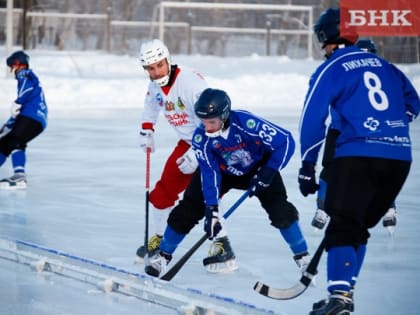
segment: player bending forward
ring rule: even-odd
[[[158,277],[164,274],[176,248],[196,224],[204,217],[204,230],[210,240],[217,237],[223,226],[219,209],[219,199],[231,189],[250,190],[250,195],[258,198],[272,225],[277,229],[289,246],[294,255],[294,259],[301,271],[305,270],[309,260],[307,245],[298,223],[298,212],[294,205],[287,200],[286,189],[279,171],[285,167],[293,154],[295,145],[290,132],[274,124],[245,111],[232,111],[230,98],[224,91],[209,88],[203,92],[194,107],[196,115],[201,119],[202,125],[196,129],[193,138],[193,145],[200,167],[193,177],[184,194],[183,198],[170,214],[159,251],[147,261],[145,268],[147,274]]]

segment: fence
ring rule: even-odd
[[[224,55],[230,42],[235,40],[235,37],[242,36],[247,40],[251,37],[255,38],[258,44],[253,46],[261,46],[265,48],[265,55],[272,54],[273,39],[276,37],[281,39],[287,36],[293,36],[297,38],[295,45],[300,47],[300,36],[304,36],[306,40],[306,57],[312,57],[312,31],[310,26],[313,24],[313,19],[312,6],[290,5],[250,4],[228,3],[204,3],[182,2],[164,2],[159,5],[159,38],[166,40],[169,36],[165,36],[165,32],[167,28],[165,24],[168,19],[178,15],[182,10],[187,11],[183,19],[188,21],[188,31],[186,39],[187,43],[188,53],[193,51],[191,44],[196,38],[195,42],[203,41],[207,34],[214,38],[214,35],[220,39],[220,44],[223,48],[221,54]],[[204,12],[200,16],[215,16],[218,22],[211,25],[194,25],[197,21],[193,18],[200,14],[200,11]],[[292,22],[298,22],[292,27],[286,28],[286,23],[275,23],[276,18],[286,22],[290,26]],[[245,19],[254,18],[253,28],[248,26]],[[258,45],[262,38],[265,45]],[[231,11],[236,17],[233,21]],[[237,47],[237,42],[230,46]],[[238,19],[238,16],[243,16],[242,20]],[[177,14],[170,14],[175,11]],[[234,27],[235,24],[240,26]],[[232,21],[228,21],[230,17]]]
[[[312,32],[308,25],[312,25],[312,6],[215,3],[161,2],[156,8],[156,12],[149,21],[135,21],[113,20],[111,11],[100,14],[87,14],[27,11],[24,15],[23,9],[14,9],[14,45],[24,40],[26,48],[85,49],[101,49],[121,53],[130,53],[137,50],[141,41],[153,37],[163,38],[173,53],[196,53],[222,55],[248,55],[253,53],[265,55],[290,54],[294,57],[312,57]],[[5,25],[6,9],[0,9],[0,25]],[[5,33],[0,26],[0,34]],[[27,26],[23,30],[21,24]]]
[[[224,56],[245,56],[253,54],[264,55],[286,55],[292,58],[322,58],[322,53],[317,44],[312,42],[312,34],[313,16],[318,16],[322,8],[318,6],[304,5],[291,5],[224,3],[176,2],[163,1],[157,4],[154,9],[144,10],[143,6],[135,7],[136,13],[132,20],[123,20],[112,6],[103,5],[97,14],[57,12],[57,8],[31,8],[24,14],[22,9],[13,9],[13,44],[23,46],[28,49],[40,48],[45,49],[76,50],[104,50],[121,54],[137,54],[142,41],[152,38],[159,37],[163,39],[173,54],[206,54]],[[388,37],[386,38],[371,38],[376,42],[379,54],[396,63],[410,63],[419,62],[420,41],[418,37]],[[6,34],[5,29],[7,12],[6,8],[0,8],[0,46],[6,42]],[[113,0],[107,0],[109,5]]]

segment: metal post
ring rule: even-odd
[[[11,53],[13,45],[13,0],[7,0],[7,9],[6,36],[6,55],[8,55]]]
[[[160,5],[160,9],[159,26],[159,39],[164,42],[164,7],[162,3]]]
[[[192,35],[191,24],[188,24],[187,31],[187,45],[188,49],[187,54],[190,55],[191,55],[192,51]]]
[[[111,50],[111,13],[112,9],[109,1],[108,1],[106,10],[107,12],[107,16],[105,30],[105,39],[106,51],[109,53]]]
[[[22,46],[23,50],[26,50],[27,48],[27,16],[28,4],[28,0],[23,0],[23,8],[22,27],[23,31],[22,36]]]
[[[308,51],[308,58],[312,58],[313,56],[313,39],[312,30],[311,28],[313,24],[313,8],[311,8],[309,13],[308,26],[308,47],[307,45]]]
[[[266,22],[266,56],[270,56],[271,48],[271,22],[272,21],[268,20]]]

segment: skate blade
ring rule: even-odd
[[[395,230],[395,226],[387,226],[386,228],[388,232],[389,236],[393,236]]]
[[[20,182],[15,185],[11,185],[7,182],[0,182],[0,189],[3,190],[18,190],[25,189],[27,188],[27,184],[24,182]]]
[[[215,263],[206,265],[205,267],[208,272],[213,273],[230,273],[238,269],[238,266],[236,262],[236,259],[232,259],[225,262]]]
[[[136,255],[134,262],[134,264],[144,264],[144,261],[145,259],[141,257],[137,256]]]
[[[311,281],[310,286],[314,288],[317,287],[317,277],[315,276],[314,275]]]

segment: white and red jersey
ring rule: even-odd
[[[175,72],[168,85],[163,87],[158,86],[155,82],[151,81],[149,84],[145,99],[141,125],[143,129],[153,128],[157,121],[161,109],[165,117],[168,122],[178,134],[179,138],[191,144],[192,136],[196,128],[200,122],[194,111],[194,105],[197,100],[204,89],[209,88],[202,75],[192,70],[178,67],[171,69]]]

